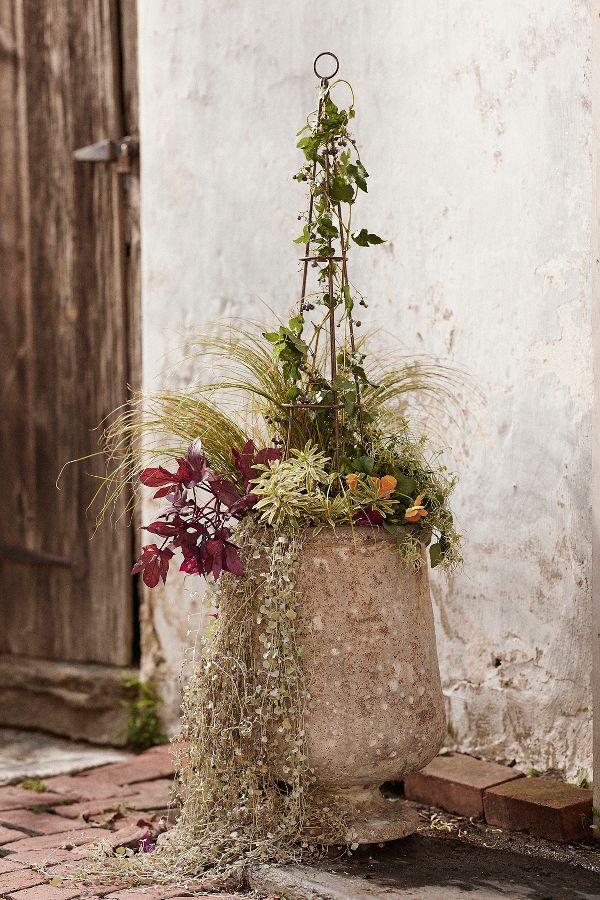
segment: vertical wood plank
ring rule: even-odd
[[[132,549],[131,530],[124,519],[114,530],[106,527],[91,541],[94,519],[85,512],[96,485],[89,475],[101,475],[104,467],[99,457],[66,469],[59,493],[54,484],[63,462],[95,452],[100,432],[93,429],[110,411],[127,400],[126,385],[130,379],[128,285],[124,223],[125,193],[114,166],[73,163],[72,150],[107,137],[120,137],[123,118],[118,3],[114,0],[62,0],[21,0],[23,48],[17,75],[24,81],[30,226],[19,220],[20,241],[28,240],[31,289],[31,337],[14,393],[28,397],[27,422],[20,425],[20,440],[30,447],[31,469],[18,476],[20,493],[27,489],[26,508],[30,529],[19,536],[13,527],[11,539],[27,547],[71,562],[65,566],[32,566],[5,559],[1,569],[4,623],[0,641],[0,652],[64,660],[129,665],[132,654],[133,611],[129,572]],[[10,310],[18,320],[24,298],[18,276]],[[14,357],[19,341],[15,332],[7,352]],[[3,465],[16,448],[7,446],[2,455]],[[11,279],[18,262],[11,260],[8,267]],[[18,497],[11,505],[18,510]]]
[[[29,221],[25,71],[22,5],[19,0],[0,4],[0,160],[0,281],[2,296],[0,307],[0,391],[3,426],[0,430],[0,464],[14,472],[4,487],[4,501],[0,506],[0,545],[5,546],[32,546],[36,542],[34,453],[31,420],[33,381],[30,363],[32,352],[32,321],[30,272]],[[19,572],[0,555],[0,578],[3,613],[8,599],[35,592],[35,571],[25,566]]]

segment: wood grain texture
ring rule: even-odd
[[[0,559],[0,585],[4,626],[0,632],[0,653],[49,659],[128,665],[132,660],[133,596],[129,575],[133,537],[128,522],[101,529],[92,540],[93,517],[85,512],[97,483],[89,476],[103,473],[99,457],[66,469],[57,492],[55,481],[64,462],[95,453],[100,432],[94,429],[109,412],[127,400],[127,384],[131,382],[129,285],[133,280],[127,246],[132,228],[127,203],[135,175],[122,179],[113,166],[75,163],[71,153],[79,146],[122,134],[124,115],[121,76],[120,7],[115,0],[14,0],[0,5],[2,34],[15,44],[15,53],[0,53],[0,118],[12,126],[2,129],[0,188],[3,229],[0,249],[4,293],[0,374],[3,393],[2,466],[14,473],[6,502],[0,506],[0,530],[2,541],[71,561],[71,566],[35,565],[10,557]]]

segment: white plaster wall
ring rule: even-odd
[[[354,218],[390,239],[383,250],[355,251],[352,274],[370,299],[369,322],[388,329],[410,351],[435,353],[468,369],[488,400],[475,428],[454,446],[463,477],[454,504],[465,539],[465,566],[448,584],[436,576],[434,589],[440,660],[454,740],[463,750],[528,766],[577,768],[591,765],[590,653],[591,299],[590,256],[591,195],[590,12],[586,0],[523,3],[519,0],[358,0],[282,3],[278,0],[140,0],[144,374],[147,389],[178,378],[164,373],[164,353],[181,342],[186,328],[233,315],[262,316],[261,300],[285,313],[299,291],[294,237],[304,196],[291,177],[299,162],[294,137],[314,99],[313,57],[321,50],[334,49],[357,94],[356,133],[372,178]],[[172,723],[188,613],[197,607],[183,585],[152,594],[144,630],[144,668],[162,680]]]

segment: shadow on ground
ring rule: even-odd
[[[281,893],[290,900],[315,900],[361,900],[365,898],[432,900],[472,900],[493,900],[504,897],[520,900],[586,900],[600,897],[600,875],[567,863],[533,857],[498,849],[474,846],[452,839],[439,840],[417,834],[400,841],[391,843],[382,848],[362,850],[349,859],[329,860],[316,867],[288,867],[277,870],[261,870],[253,881],[254,888]]]

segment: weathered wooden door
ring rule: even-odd
[[[132,529],[127,521],[103,528],[92,538],[94,519],[86,510],[104,466],[98,457],[66,468],[57,490],[56,479],[64,462],[92,454],[98,449],[98,425],[109,412],[127,400],[127,386],[137,383],[138,294],[137,169],[134,161],[127,175],[111,162],[75,162],[73,151],[95,142],[135,134],[137,127],[135,0],[0,0],[0,379],[1,403],[0,471],[3,475],[0,508],[0,724],[34,727],[109,742],[120,719],[119,704],[123,669],[135,663],[137,610],[129,572],[132,554]]]

